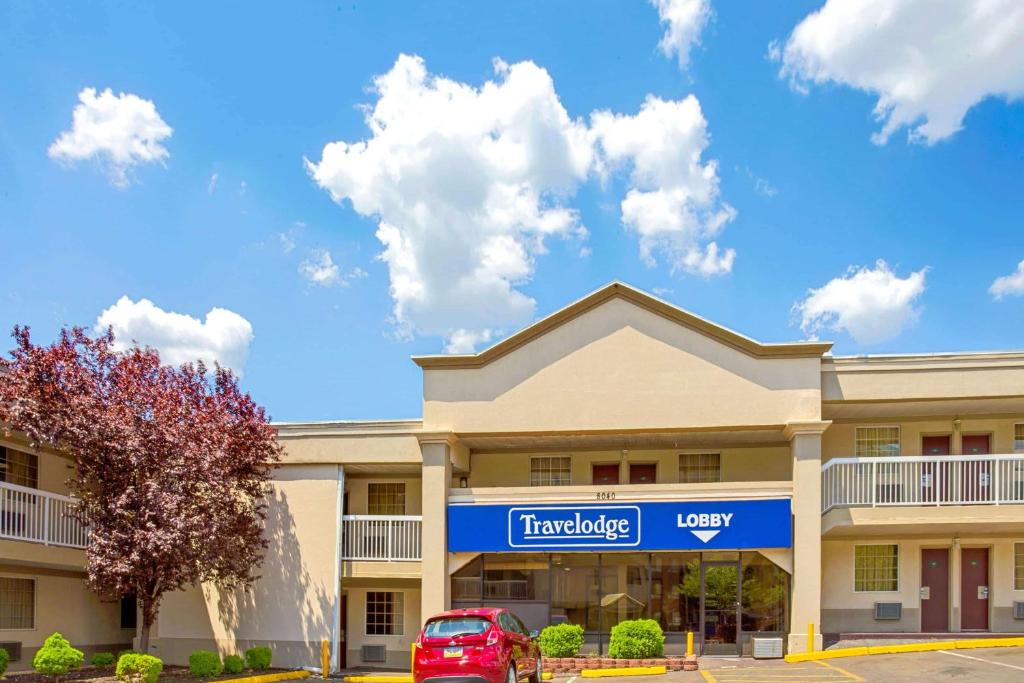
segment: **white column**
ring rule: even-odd
[[[336,538],[335,561],[333,616],[331,631],[331,653],[330,670],[335,672],[340,670],[340,644],[342,637],[342,631],[348,626],[340,624],[341,616],[341,583],[342,551],[344,539],[343,534],[344,525],[342,520],[345,482],[344,466],[340,464],[337,467],[337,492],[335,521],[336,527]]]
[[[420,440],[423,459],[422,490],[422,518],[421,605],[420,620],[425,620],[434,614],[450,608],[450,579],[448,574],[447,513],[448,491],[452,478],[451,447],[448,439],[440,440]]]

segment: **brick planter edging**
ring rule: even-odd
[[[647,667],[664,666],[670,671],[684,671],[686,656],[669,656],[671,657],[640,659],[615,659],[608,657],[585,657],[557,658],[547,657],[543,659],[543,666],[546,671],[568,674],[578,674],[584,669],[612,669],[632,667]]]

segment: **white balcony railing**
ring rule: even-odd
[[[420,561],[421,555],[422,516],[361,515],[344,515],[342,519],[343,527],[342,560],[397,561]]]
[[[0,538],[26,541],[50,545],[77,548],[86,548],[89,538],[88,528],[73,514],[77,500],[70,497],[12,484],[0,482]]]
[[[827,461],[822,468],[822,507],[824,513],[835,507],[989,505],[1024,504],[1024,454],[1013,455],[837,458]]]

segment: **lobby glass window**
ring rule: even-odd
[[[597,553],[572,553],[551,555],[551,583],[552,587],[551,606],[551,623],[570,623],[583,626],[586,631],[598,631],[600,627],[600,603],[599,557]]]
[[[658,622],[664,631],[671,632],[699,631],[700,617],[700,553],[657,553],[652,556],[651,599],[650,617]]]
[[[372,592],[366,592],[366,635],[402,635],[404,630],[403,593],[399,592]]]
[[[1014,543],[1014,590],[1024,590],[1024,543]]]
[[[721,481],[721,459],[719,453],[692,453],[679,455],[679,483],[712,483]]]
[[[30,488],[38,488],[38,455],[5,447],[0,447],[0,481]]]
[[[648,613],[651,596],[651,556],[646,553],[608,553],[601,556],[601,575],[600,598],[601,620],[600,630],[606,632],[621,621],[645,617]]]
[[[895,544],[883,545],[861,545],[855,546],[855,592],[894,592],[898,590],[899,547]]]
[[[875,457],[900,456],[900,430],[898,426],[879,426],[877,427],[856,427],[855,432],[855,457]]]
[[[406,509],[405,482],[388,482],[386,483],[368,483],[368,515],[406,515]]]
[[[485,601],[547,601],[549,596],[549,572],[548,556],[541,554],[510,553],[486,555],[483,561],[483,597]]]
[[[532,456],[530,460],[530,486],[568,486],[571,482],[571,456]]]
[[[789,603],[789,574],[759,553],[755,552],[742,553],[741,570],[741,596],[742,620],[741,625],[743,633],[774,632],[787,632],[787,607]]]
[[[0,577],[0,630],[27,630],[35,628],[34,618],[35,614],[35,579]]]
[[[1024,424],[1014,424],[1014,453],[1024,453]]]

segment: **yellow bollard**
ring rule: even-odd
[[[686,648],[686,657],[692,657],[694,653],[694,635],[692,631],[687,631]]]
[[[814,652],[814,626],[813,622],[808,624],[807,647],[807,652],[810,653]]]
[[[416,648],[416,644],[414,641],[411,645],[411,654],[410,669],[410,673],[414,673],[415,660]]]
[[[329,675],[330,648],[327,639],[323,639],[322,642],[321,654],[322,658],[322,676],[325,680]]]

